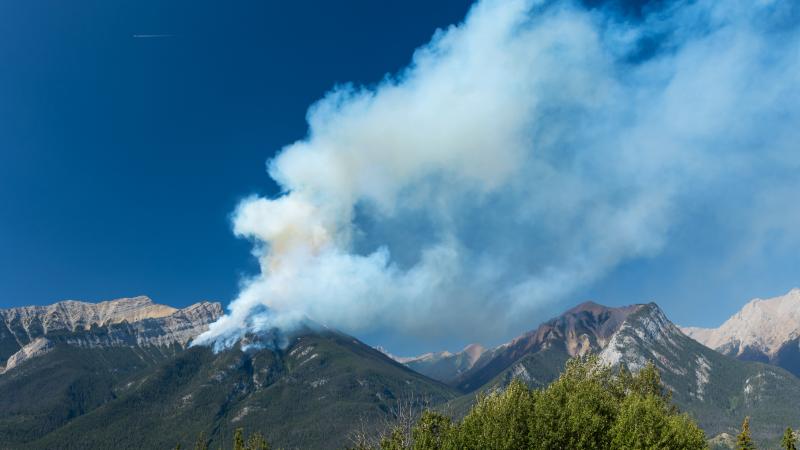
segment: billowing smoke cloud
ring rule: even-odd
[[[247,281],[226,315],[196,342],[228,346],[246,333],[293,326],[304,316],[353,333],[381,329],[426,336],[467,334],[471,339],[492,337],[527,320],[542,303],[561,300],[627,261],[656,254],[668,243],[671,226],[681,219],[681,204],[712,201],[728,188],[744,183],[772,209],[771,191],[798,193],[796,175],[800,165],[800,35],[798,31],[800,8],[790,0],[676,2],[658,7],[635,20],[608,10],[589,10],[571,3],[516,0],[484,0],[474,6],[463,24],[436,33],[431,42],[416,51],[408,68],[372,87],[339,86],[308,110],[309,136],[286,147],[269,164],[269,174],[285,191],[276,198],[250,197],[239,204],[233,218],[235,234],[252,239],[262,272]],[[761,179],[764,174],[775,174],[768,184]]]

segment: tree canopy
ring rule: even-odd
[[[391,430],[380,442],[380,450],[520,449],[550,449],[554,448],[643,450],[648,449],[708,449],[704,433],[688,415],[679,413],[662,386],[657,368],[650,363],[633,375],[624,368],[616,372],[602,364],[596,356],[570,359],[561,376],[546,389],[532,390],[520,381],[513,381],[506,389],[481,396],[471,410],[459,423],[444,415],[430,411],[424,412],[407,437],[400,429]]]

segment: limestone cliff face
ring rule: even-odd
[[[697,341],[724,354],[743,360],[752,360],[776,365],[788,370],[800,377],[800,289],[795,288],[785,295],[767,299],[754,299],[749,302],[739,311],[717,328],[702,328],[688,327],[682,328],[683,332]]]
[[[0,310],[0,374],[25,361],[45,353],[58,343],[89,348],[121,346],[185,346],[198,335],[208,329],[208,325],[220,317],[223,312],[220,303],[201,302],[182,309],[157,304],[147,297],[142,296],[95,303],[66,301],[46,306],[30,306]]]
[[[44,355],[54,348],[54,343],[44,337],[38,337],[28,344],[24,346],[17,352],[7,359],[5,367],[0,366],[0,374],[2,374],[9,370],[30,359]]]
[[[795,288],[785,295],[768,299],[754,299],[749,302],[739,311],[718,328],[703,328],[687,327],[683,328],[683,332],[704,345],[730,355],[739,357],[748,352],[755,352],[768,356],[774,356],[785,343],[800,337],[800,289]]]
[[[0,317],[8,328],[18,332],[22,331],[29,339],[37,336],[55,331],[74,331],[82,329],[90,329],[93,325],[102,326],[118,323],[125,321],[135,322],[148,318],[158,318],[168,316],[176,312],[176,309],[168,306],[156,304],[149,298],[144,296],[129,298],[124,298],[96,303],[68,300],[45,306],[26,306],[0,310]]]

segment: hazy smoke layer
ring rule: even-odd
[[[308,110],[309,136],[284,148],[269,164],[269,173],[285,190],[279,198],[249,198],[240,203],[234,215],[235,234],[254,240],[262,272],[246,282],[227,314],[196,342],[227,347],[244,333],[291,326],[303,315],[351,332],[384,329],[426,335],[492,336],[526,319],[543,302],[559,300],[630,259],[655,254],[664,246],[685,202],[701,202],[730,186],[748,183],[774,207],[772,192],[799,193],[797,178],[780,176],[800,169],[800,37],[798,27],[800,8],[793,0],[672,2],[637,19],[624,18],[609,10],[588,10],[570,3],[515,0],[484,0],[473,8],[463,24],[436,33],[430,43],[416,51],[407,70],[372,87],[340,86]]]

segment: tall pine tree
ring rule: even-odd
[[[235,431],[234,438],[234,450],[245,450],[245,444],[243,434],[243,429],[238,427]]]
[[[208,450],[208,440],[205,434],[205,432],[201,432],[201,433],[198,437],[195,444],[194,450]]]
[[[249,436],[247,443],[246,450],[270,450],[270,447],[267,441],[261,433],[255,432]]]
[[[750,430],[749,422],[750,418],[746,416],[743,422],[741,431],[737,437],[737,450],[756,450],[755,444],[753,443]]]
[[[783,436],[781,442],[783,449],[788,450],[798,450],[795,444],[796,440],[794,433],[791,427],[787,427]]]

